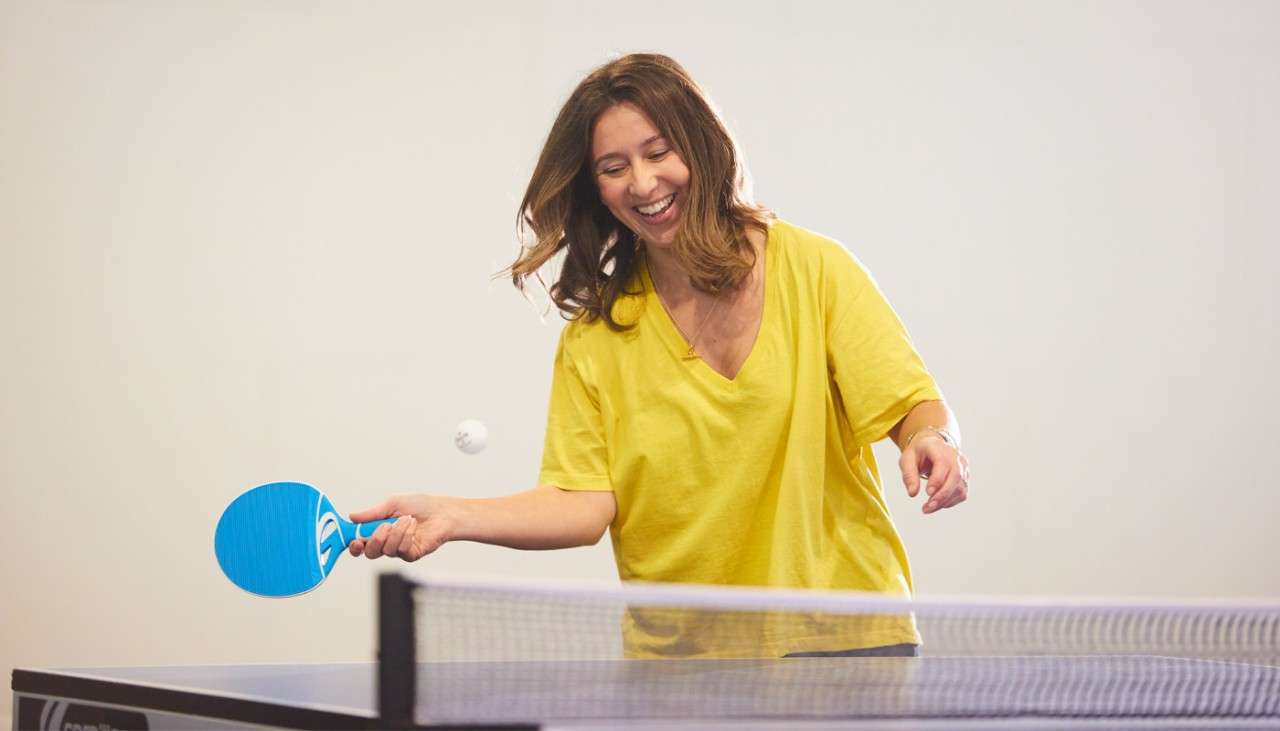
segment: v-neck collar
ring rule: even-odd
[[[770,221],[766,234],[763,277],[764,295],[760,324],[748,355],[731,379],[711,366],[693,349],[680,331],[658,295],[649,270],[647,254],[641,256],[638,266],[645,297],[644,317],[654,323],[657,330],[672,356],[692,372],[705,380],[721,386],[736,387],[756,359],[769,324],[776,288],[772,281],[776,267],[774,232],[774,221]]]

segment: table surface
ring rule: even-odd
[[[421,725],[503,725],[527,728],[759,728],[918,728],[926,726],[986,728],[996,724],[1028,728],[1116,724],[1128,727],[1280,728],[1280,667],[1150,656],[1041,657],[812,658],[773,660],[703,660],[421,663],[418,667],[417,722]],[[80,727],[140,728],[136,716],[95,717],[93,707],[145,714],[150,728],[179,727],[179,717],[205,719],[190,728],[215,726],[207,720],[303,728],[378,728],[375,663],[132,667],[13,671],[15,728],[66,728],[72,716],[89,720]]]

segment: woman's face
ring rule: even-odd
[[[668,246],[673,242],[681,214],[686,206],[690,171],[671,146],[642,111],[630,103],[622,103],[607,110],[597,120],[592,137],[591,165],[602,201],[615,217],[649,245]]]

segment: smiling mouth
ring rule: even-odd
[[[654,218],[665,212],[674,202],[676,195],[677,194],[673,193],[662,200],[650,205],[633,208],[643,216],[650,218]]]

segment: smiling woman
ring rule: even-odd
[[[593,167],[597,176],[600,200],[618,220],[642,240],[666,247],[673,245],[677,228],[674,224],[679,211],[686,205],[690,172],[680,156],[671,149],[671,144],[656,129],[644,112],[628,101],[604,111],[596,123],[592,141]]]
[[[612,318],[612,306],[635,267],[637,249],[642,243],[669,255],[660,267],[677,263],[686,275],[673,278],[712,295],[735,287],[751,273],[757,253],[748,232],[764,236],[772,213],[751,200],[749,178],[736,143],[706,94],[675,61],[657,54],[631,54],[599,68],[582,81],[564,105],[549,134],[520,207],[520,225],[531,232],[537,241],[510,269],[518,287],[566,245],[571,250],[551,295],[567,314],[583,310],[590,319],[600,318],[616,329],[624,328]],[[652,208],[674,194],[670,209]]]
[[[578,85],[555,120],[520,207],[519,229],[535,239],[509,270],[518,287],[562,251],[564,266],[549,291],[567,320],[556,355],[538,487],[507,497],[483,500],[403,494],[351,517],[359,522],[398,516],[396,523],[351,546],[352,553],[417,560],[450,540],[471,540],[533,550],[595,543],[607,530],[622,580],[863,590],[902,595],[913,591],[907,556],[888,512],[871,444],[888,437],[901,447],[900,471],[906,491],[914,497],[927,474],[925,513],[935,513],[965,500],[969,475],[953,416],[896,315],[864,268],[837,242],[780,219],[751,200],[749,178],[734,140],[705,94],[673,59],[656,54],[633,54],[599,67]],[[919,636],[909,616],[827,623],[808,617],[766,617],[746,630],[677,614],[635,608],[627,614],[624,637],[630,656],[778,656],[797,653],[914,654]]]

